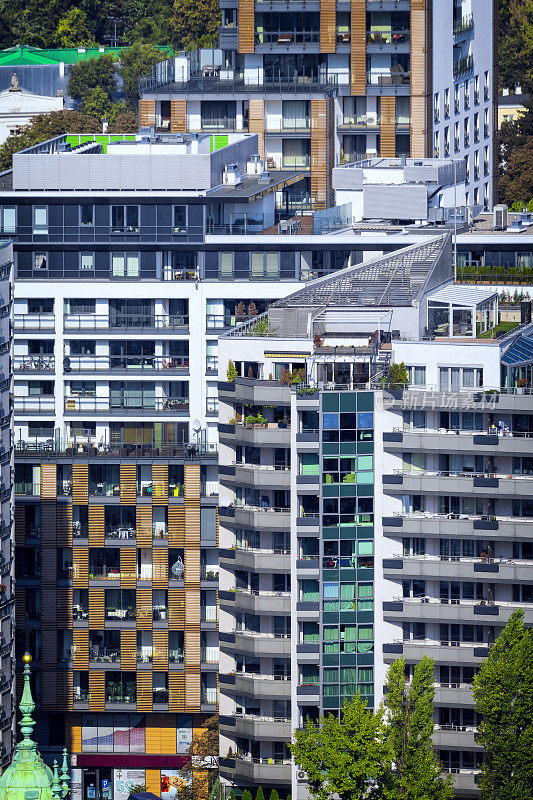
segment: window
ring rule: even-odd
[[[178,205],[173,207],[173,233],[187,233],[187,205]]]
[[[82,298],[78,299],[72,299],[72,298],[68,301],[69,309],[69,313],[74,314],[95,313],[95,299],[86,299]]]
[[[34,270],[45,270],[48,268],[48,264],[47,253],[41,252],[35,252],[34,255]]]
[[[463,388],[475,388],[483,386],[483,368],[439,367],[439,387],[441,391],[454,391]]]
[[[94,253],[90,252],[81,252],[80,255],[80,270],[94,270],[94,257],[95,259]]]
[[[33,206],[33,234],[48,234],[48,206]]]
[[[82,753],[92,752],[145,753],[145,717],[140,714],[107,714],[84,714],[82,718]]]
[[[219,278],[233,278],[233,253],[227,252],[221,252],[219,255]]]
[[[54,423],[51,421],[38,421],[34,422],[28,422],[28,437],[40,437],[53,438],[54,434]]]
[[[132,278],[139,277],[139,253],[112,253],[112,265],[111,276],[117,278]]]
[[[2,206],[0,209],[0,232],[7,234],[16,232],[16,210],[15,206]]]
[[[409,377],[409,384],[415,386],[425,386],[426,380],[426,366],[407,366],[407,369]]]
[[[251,278],[260,278],[275,279],[279,277],[279,253],[251,253]]]
[[[111,205],[111,233],[139,233],[139,206],[135,205]]]
[[[91,204],[80,204],[80,226],[85,227],[90,227],[94,225],[94,206]]]

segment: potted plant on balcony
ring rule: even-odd
[[[517,394],[524,394],[524,390],[527,386],[527,379],[525,378],[520,378],[517,382]]]

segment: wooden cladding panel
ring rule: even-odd
[[[153,670],[168,670],[168,632],[161,630],[153,630]]]
[[[331,165],[328,158],[329,154],[328,134],[329,130],[329,116],[332,112],[331,101],[327,99],[313,99],[310,101],[311,119],[311,192],[315,199],[317,209],[323,209],[330,206],[331,184]]]
[[[152,467],[152,505],[168,505],[168,465],[153,464]]]
[[[137,629],[144,630],[148,630],[152,628],[153,611],[152,598],[152,590],[151,586],[138,586],[136,595],[137,605]]]
[[[395,100],[395,96],[382,96],[380,100],[380,116],[381,120],[380,127],[380,157],[394,157],[396,148],[396,139]]]
[[[185,545],[185,510],[183,506],[170,505],[168,509],[168,544],[169,548],[183,548]]]
[[[104,530],[105,510],[104,506],[89,505],[88,510],[88,542],[90,547],[104,547]]]
[[[88,588],[88,548],[73,547],[73,588]]]
[[[57,472],[55,464],[41,464],[40,470],[41,476],[41,482],[40,495],[42,499],[54,500],[57,496]]]
[[[139,104],[140,108],[139,121],[141,127],[148,127],[156,124],[156,116],[155,112],[156,104],[155,98],[144,99],[141,99]]]
[[[198,623],[187,624],[184,633],[184,655],[185,671],[193,669],[200,671],[201,655],[201,640],[200,631],[199,612],[198,614]],[[199,596],[198,599],[198,609],[199,607]]]
[[[171,715],[167,713],[161,714],[154,713],[148,719],[146,729],[146,754],[176,754],[176,725],[175,718]],[[160,789],[156,789],[157,794],[160,795]],[[145,772],[148,776],[149,769]],[[159,769],[156,774],[159,776]],[[147,778],[147,789],[148,787],[148,777]]]
[[[72,499],[74,504],[88,504],[88,463],[74,463],[72,466]]]
[[[135,671],[137,662],[137,639],[136,630],[120,630],[120,650],[121,658],[120,662],[121,670]]]
[[[200,550],[198,550],[189,548],[185,550],[185,573],[184,577],[185,587],[187,590],[200,588]]]
[[[73,542],[72,529],[72,505],[69,503],[58,503],[56,513],[56,534],[57,546],[72,547]]]
[[[18,585],[15,590],[15,619],[16,627],[23,629],[26,625],[26,590]]]
[[[14,517],[15,525],[15,544],[18,546],[24,546],[25,544],[26,533],[30,536],[30,531],[26,531],[26,507],[23,503],[16,502],[15,505]]]
[[[263,161],[265,157],[265,136],[264,132],[265,128],[265,122],[264,118],[265,114],[264,109],[264,100],[260,99],[250,98],[249,103],[249,133],[258,133],[258,153]]]
[[[73,628],[73,591],[71,588],[59,587],[58,586],[57,593],[56,623],[59,628]]]
[[[165,548],[154,548],[152,551],[152,558],[153,562],[152,569],[152,582],[154,588],[167,589],[168,585],[168,550]]]
[[[171,99],[171,132],[175,133],[178,132],[186,132],[187,126],[187,114],[186,99]]]
[[[137,471],[136,464],[120,464],[120,504],[135,505],[137,496]]]
[[[73,670],[87,670],[89,667],[89,633],[88,629],[73,629]]]
[[[169,711],[177,712],[185,710],[185,676],[183,672],[171,671],[169,674]]]
[[[57,702],[59,710],[63,710],[72,711],[73,707],[73,675],[72,671],[61,670],[57,674]]]
[[[200,673],[191,673],[185,672],[185,709],[192,711],[196,710],[199,711],[201,704],[201,680]]]
[[[138,547],[152,547],[152,507],[149,505],[137,505],[136,510],[136,538]]]
[[[426,80],[426,0],[411,0],[410,31],[411,51],[410,55],[411,71],[410,85],[411,101],[411,156],[422,158],[433,153],[426,153],[428,128],[427,113],[428,104],[427,99],[428,90]]]
[[[81,714],[71,714],[67,723],[65,733],[66,735],[65,742],[69,753],[81,753],[82,745],[82,739]]]
[[[105,711],[105,671],[90,670],[89,673],[89,711]]]
[[[366,0],[351,0],[351,25],[350,48],[350,72],[351,94],[362,96],[366,94]]]
[[[198,463],[193,465],[185,465],[184,470],[184,497],[185,501],[192,500],[200,501],[200,466]]]
[[[185,591],[182,589],[170,588],[169,586],[168,593],[169,623],[169,630],[183,630],[185,625]]]
[[[104,628],[105,622],[105,589],[98,587],[92,587],[89,591],[89,628],[99,630]]]
[[[336,47],[336,0],[320,0],[320,53],[335,53]]]
[[[240,53],[250,54],[254,53],[255,31],[255,4],[254,0],[239,0],[238,7],[238,35],[239,39],[238,48]]]
[[[153,703],[152,672],[146,671],[141,671],[137,673],[136,687],[137,695],[137,711],[152,711]]]
[[[121,588],[125,588],[136,589],[137,556],[137,549],[132,547],[122,547],[120,550],[120,582]]]
[[[53,711],[58,710],[57,695],[57,685],[58,681],[57,670],[51,665],[42,671],[46,673],[45,684],[45,690],[42,692],[41,707],[43,711]]]
[[[57,607],[57,587],[52,585],[41,586],[41,627],[52,627],[55,629],[57,625],[56,617]]]

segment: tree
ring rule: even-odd
[[[242,795],[242,800],[253,800],[251,792],[249,790],[245,790]]]
[[[234,362],[230,359],[228,362],[227,373],[227,381],[233,383],[238,375]]]
[[[84,101],[82,108],[83,113],[101,120],[109,115],[111,111],[112,105],[109,97],[101,87],[97,86],[89,92]]]
[[[474,678],[473,691],[476,709],[483,719],[478,728],[477,741],[486,749],[481,774],[480,787],[482,800],[513,800],[530,797],[533,784],[533,760],[531,755],[533,748],[533,630],[523,624],[524,610],[514,612]]]
[[[67,92],[79,105],[83,106],[85,102],[90,96],[93,90],[98,87],[105,93],[111,103],[117,90],[116,67],[116,62],[112,54],[105,54],[97,58],[92,58],[87,61],[69,65],[69,78]]]
[[[276,789],[272,789],[269,798],[269,800],[279,800],[279,795]]]
[[[202,730],[194,732],[192,742],[188,749],[187,754],[189,756],[188,763],[178,771],[183,781],[177,791],[178,800],[196,800],[200,797],[207,797],[211,794],[213,787],[219,776],[218,767],[219,741],[218,716],[214,715],[205,720]]]
[[[0,148],[0,172],[11,168],[13,154],[38,143],[67,132],[88,133],[94,133],[101,130],[101,124],[99,120],[74,110],[63,110],[35,116],[31,119],[29,124],[23,127],[15,134],[9,136]]]
[[[109,123],[107,130],[108,133],[136,133],[138,130],[138,114],[132,110],[128,108],[123,104],[116,103],[112,107],[108,117]]]
[[[220,10],[218,0],[173,0],[173,14],[171,20],[171,28],[173,36],[173,42],[178,50],[191,50],[201,47],[210,47],[215,46],[218,40],[218,28],[221,21]]]
[[[499,19],[500,37],[498,51],[498,66],[503,86],[513,88],[519,84],[528,92],[532,89],[533,41],[533,0],[506,0],[500,3],[500,15]]]
[[[407,369],[404,362],[395,364],[395,363],[390,364],[389,373],[390,371],[389,378],[390,387],[394,389],[401,388],[408,385],[409,381],[409,377]]]
[[[351,701],[345,703],[340,721],[336,714],[322,717],[316,725],[308,717],[305,728],[296,730],[290,748],[295,761],[307,774],[310,794],[317,800],[328,800],[336,794],[342,800],[378,800],[389,782],[392,768],[392,748],[385,735],[384,712],[382,706],[374,713],[366,707],[357,694]]]
[[[523,144],[519,144],[511,151],[503,169],[499,182],[499,198],[503,203],[511,204],[515,201],[520,201],[522,205],[527,204],[533,196],[533,136],[529,136]]]
[[[149,74],[153,66],[168,57],[168,52],[164,52],[158,49],[151,44],[145,44],[141,42],[135,42],[132,46],[122,51],[119,60],[119,73],[122,78],[126,104],[135,109],[139,100],[138,83],[139,78]]]
[[[435,664],[432,659],[425,657],[414,668],[412,680],[407,688],[405,680],[405,662],[403,658],[396,660],[389,668],[387,678],[387,692],[385,696],[385,706],[388,712],[386,727],[386,735],[394,754],[394,779],[383,795],[384,800],[420,800],[425,797],[434,800],[451,800],[453,793],[451,778],[442,779],[442,767],[435,753],[432,737],[434,727],[433,710],[434,689],[433,685]]]
[[[58,47],[65,47],[94,46],[96,42],[88,24],[87,15],[80,8],[74,7],[67,11],[66,15],[60,19],[55,33],[54,42]]]
[[[257,790],[255,800],[265,800],[263,791],[261,786],[259,786],[259,788]]]

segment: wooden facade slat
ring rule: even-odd
[[[30,531],[26,531],[26,506],[22,503],[15,502],[14,518],[15,524],[15,545],[20,546],[25,546],[26,535],[30,536]]]
[[[66,728],[66,745],[69,753],[81,753],[82,747],[82,737],[81,714],[77,713],[71,715],[69,720],[70,724]]]
[[[137,469],[136,464],[120,464],[120,505],[135,505],[137,496]]]
[[[264,100],[255,98],[250,98],[249,103],[249,132],[258,134],[258,153],[263,161],[265,157],[265,123]]]
[[[41,499],[55,500],[57,496],[57,479],[56,477],[57,473],[56,464],[50,463],[45,464],[41,464],[40,470],[41,474],[41,482],[40,493]]]
[[[171,133],[186,132],[187,128],[187,103],[186,99],[176,98],[171,98]]]
[[[351,21],[350,26],[351,30],[350,39],[350,72],[351,94],[355,96],[364,96],[366,93],[366,0],[351,0]]]
[[[105,711],[105,672],[103,671],[89,670],[89,711]]]
[[[88,510],[88,541],[90,547],[104,547],[104,540],[105,536],[104,532],[105,518],[105,506],[89,505]]]
[[[121,658],[120,662],[121,670],[134,671],[136,670],[137,658],[137,637],[136,630],[120,630],[120,654]]]
[[[61,628],[73,628],[73,592],[72,588],[58,587],[57,594],[56,623]]]
[[[73,707],[73,675],[72,671],[62,670],[57,672],[57,698],[58,710],[63,710],[72,711]]]
[[[183,505],[170,505],[168,509],[168,544],[169,548],[183,548],[185,545],[185,510]]]
[[[88,629],[83,629],[77,628],[73,630],[73,670],[87,670],[89,667],[89,633]]]
[[[140,505],[142,504],[136,506],[136,538],[138,547],[145,547],[152,548],[152,507],[149,505]]]
[[[156,122],[156,112],[155,114],[156,103],[155,98],[148,98],[150,99],[141,98],[139,105],[139,119],[141,127],[146,127],[155,126]]]
[[[410,21],[410,76],[411,116],[411,157],[421,158],[433,155],[430,142],[430,153],[427,152],[428,136],[428,93],[426,55],[427,51],[426,30],[426,8],[427,0],[411,0]]]
[[[125,588],[136,589],[137,558],[137,549],[132,547],[122,547],[120,550],[120,582],[121,588]]]
[[[152,711],[153,705],[152,671],[139,671],[137,674],[136,686],[137,696],[137,712],[143,712]]]
[[[185,671],[185,710],[192,711],[200,711],[201,705],[201,678],[199,672],[189,672]]]
[[[320,53],[335,53],[336,47],[336,0],[320,0]]]
[[[152,590],[151,586],[146,586],[138,585],[136,596],[137,604],[137,629],[142,630],[148,630],[152,629],[153,610],[152,599]]]
[[[201,473],[199,464],[194,464],[192,465],[185,465],[184,470],[184,497],[185,501],[195,500],[200,501],[200,493]]]
[[[88,504],[88,463],[73,463],[72,468],[72,500],[74,504]]]
[[[169,674],[169,711],[177,712],[185,710],[185,677],[183,672],[171,671]]]
[[[192,589],[200,589],[200,549],[186,548],[184,553],[185,557],[185,570],[184,581],[185,587],[188,591]]]
[[[168,465],[164,464],[152,464],[152,505],[168,505]]]
[[[169,623],[169,630],[183,630],[185,625],[185,593],[183,589],[171,588],[169,586],[168,593]]]
[[[161,670],[168,671],[168,632],[163,630],[153,630],[153,670]]]
[[[239,52],[247,54],[254,53],[255,37],[255,4],[254,0],[239,0],[238,5],[238,24]]]
[[[396,139],[395,100],[395,96],[382,96],[380,100],[380,157],[394,157],[396,148]]]
[[[332,166],[329,162],[329,150],[328,136],[330,125],[329,117],[333,112],[331,99],[311,99],[310,104],[311,128],[311,174],[310,179],[312,195],[315,199],[317,209],[323,209],[330,206],[331,192],[331,172]]]
[[[27,625],[26,617],[26,590],[18,585],[15,590],[15,619],[16,627],[22,629]]]
[[[88,548],[74,547],[73,550],[73,588],[88,588]]]
[[[152,558],[153,562],[152,569],[152,582],[154,588],[167,589],[168,585],[168,550],[165,548],[158,548],[160,547],[152,549]]]
[[[72,547],[73,543],[72,520],[72,507],[71,503],[58,503],[56,512],[57,526],[57,532],[56,537],[58,546],[68,547]]]
[[[89,628],[95,630],[100,630],[104,628],[105,622],[105,589],[98,587],[91,587],[89,591]]]

